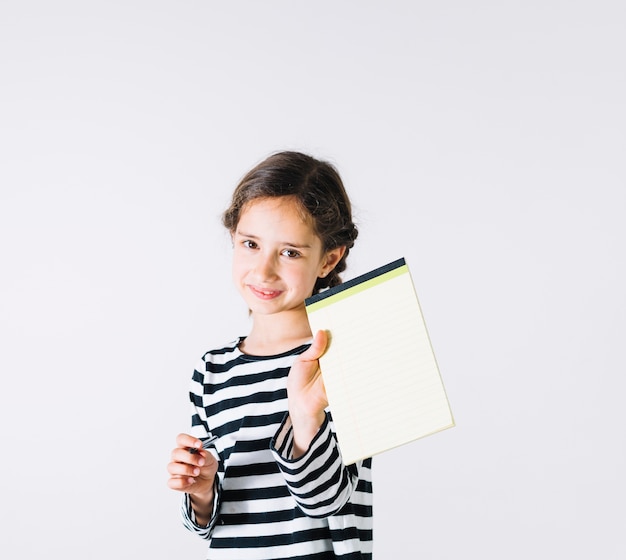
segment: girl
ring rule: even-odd
[[[322,289],[342,283],[339,274],[346,269],[346,257],[357,236],[349,200],[337,170],[328,163],[297,152],[279,152],[259,164],[241,180],[222,219],[233,240],[233,280],[249,308],[252,322],[250,333],[202,356],[191,381],[192,433],[179,435],[168,466],[170,488],[183,492],[182,515],[185,526],[209,542],[208,558],[269,560],[292,559],[372,559],[371,459],[344,466],[331,421],[318,361],[328,343],[325,331],[312,336],[303,300]]]

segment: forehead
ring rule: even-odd
[[[271,229],[286,228],[297,230],[302,234],[306,233],[315,235],[311,216],[305,211],[295,197],[291,196],[260,198],[252,200],[246,203],[241,212],[237,230],[242,230],[250,227],[263,228],[267,227]]]

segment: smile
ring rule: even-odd
[[[257,297],[264,300],[268,300],[273,299],[279,296],[283,292],[280,290],[275,290],[263,289],[250,285],[247,286],[253,294]]]

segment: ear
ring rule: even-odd
[[[345,254],[346,248],[345,246],[341,246],[326,252],[322,261],[322,265],[318,277],[326,277],[335,267]]]

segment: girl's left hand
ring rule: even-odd
[[[326,331],[318,331],[315,336],[311,345],[292,365],[287,381],[288,403],[289,412],[294,432],[294,455],[301,455],[307,450],[312,440],[325,420],[325,410],[328,405],[327,397],[319,365],[319,358],[325,351],[328,341],[328,335]]]

